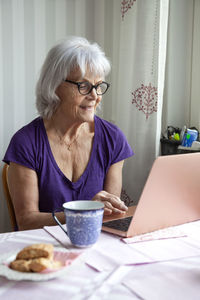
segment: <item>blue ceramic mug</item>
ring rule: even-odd
[[[54,219],[61,228],[68,236],[72,244],[78,247],[87,247],[91,246],[96,243],[101,231],[104,209],[104,204],[99,201],[85,200],[81,200],[79,201],[72,201],[64,203],[63,207],[66,219],[66,224],[67,232],[64,228],[60,222],[59,222],[54,213],[53,214]]]

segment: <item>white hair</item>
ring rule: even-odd
[[[42,67],[39,79],[36,86],[36,105],[38,112],[41,117],[48,118],[52,116],[59,104],[60,100],[55,92],[57,88],[67,77],[75,68],[79,68],[83,77],[88,69],[95,76],[99,76],[103,78],[110,72],[110,63],[105,54],[97,43],[90,43],[87,39],[80,37],[71,37],[63,41],[56,45],[49,51]]]

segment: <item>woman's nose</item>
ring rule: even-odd
[[[97,94],[97,92],[94,86],[91,91],[88,95],[88,97],[89,95],[92,100],[95,98],[95,99],[99,97]]]

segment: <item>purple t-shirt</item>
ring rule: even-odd
[[[42,212],[52,212],[53,210],[61,208],[64,202],[75,200],[88,200],[92,199],[94,195],[103,189],[105,177],[110,166],[115,163],[125,159],[133,155],[133,152],[121,130],[116,126],[96,116],[95,117],[95,132],[92,151],[88,164],[83,174],[76,182],[72,182],[62,173],[55,160],[51,150],[42,118],[38,117],[15,133],[11,140],[3,161],[7,163],[14,162],[35,170],[38,176],[39,196],[39,210]]]

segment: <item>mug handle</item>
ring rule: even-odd
[[[68,233],[67,232],[62,225],[58,219],[55,214],[55,210],[54,212],[53,210],[52,215],[55,221],[65,233],[65,235],[66,233],[68,237]]]

